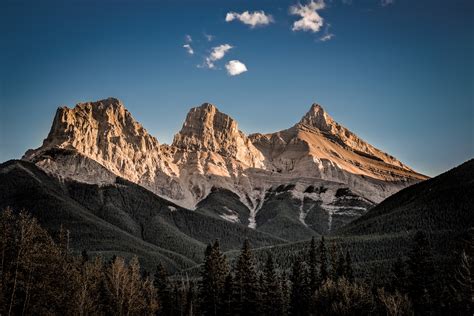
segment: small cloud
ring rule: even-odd
[[[245,64],[237,60],[231,60],[225,65],[227,72],[230,76],[235,76],[248,71],[248,70]]]
[[[189,55],[193,55],[194,54],[194,50],[193,49],[190,45],[191,44],[185,44],[184,46],[183,44],[183,49],[184,47]]]
[[[263,11],[256,11],[252,12],[246,11],[242,13],[230,12],[226,14],[225,22],[230,22],[236,20],[238,20],[245,24],[250,25],[251,28],[261,25],[267,25],[274,22],[272,15],[268,15]]]
[[[216,37],[214,36],[213,35],[204,33],[204,36],[209,43],[211,41]]]
[[[321,42],[325,42],[330,40],[334,38],[335,36],[335,34],[334,34],[329,31],[331,27],[331,24],[327,23],[326,26],[324,33],[318,40]]]
[[[315,1],[311,0],[307,5],[298,4],[290,7],[290,13],[293,15],[298,15],[302,18],[293,23],[292,31],[305,31],[318,32],[324,24],[324,19],[319,15],[317,11],[325,8],[324,0],[319,0]]]
[[[381,0],[380,4],[381,4],[382,7],[384,7],[394,4],[395,0]]]
[[[335,37],[335,35],[331,33],[327,34],[326,34],[319,38],[319,41],[324,42],[328,41]]]
[[[192,42],[192,37],[191,36],[187,34],[186,36],[185,34],[185,42],[188,43],[188,44]]]
[[[209,56],[205,58],[205,60],[203,66],[210,69],[214,69],[216,67],[215,66],[214,62],[219,60],[223,58],[228,51],[234,47],[228,44],[224,44],[219,46],[213,47]]]

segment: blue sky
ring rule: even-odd
[[[290,127],[299,120],[314,102],[320,103],[335,119],[372,144],[395,156],[419,172],[434,176],[474,156],[473,108],[474,104],[474,2],[470,0],[437,1],[409,0],[344,0],[325,0],[323,9],[314,11],[321,20],[314,20],[314,14],[304,21],[321,25],[318,31],[308,25],[299,29],[294,25],[302,16],[289,14],[298,1],[111,1],[39,1],[3,0],[0,4],[0,22],[2,33],[0,51],[0,161],[21,157],[28,148],[38,147],[47,135],[56,109],[60,105],[72,106],[78,102],[98,100],[111,96],[121,99],[137,120],[162,143],[169,143],[180,128],[188,109],[208,101],[235,118],[244,132],[272,132]],[[238,16],[226,23],[227,12],[261,11],[273,21],[269,24],[252,26],[239,20]],[[213,61],[214,70],[205,64],[214,48],[226,44],[233,46],[221,58]],[[226,66],[232,60],[237,60],[246,65],[247,71],[233,77],[227,73]],[[188,54],[185,44],[190,44],[194,54]],[[327,34],[334,34],[330,40],[320,41]],[[301,6],[309,6],[308,2],[300,1]],[[211,42],[204,35],[213,35]]]

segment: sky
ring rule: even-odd
[[[417,171],[433,177],[474,157],[474,50],[474,0],[378,0],[260,1],[256,0],[182,1],[103,0],[91,1],[40,1],[0,0],[0,162],[21,157],[27,149],[39,147],[48,132],[57,107],[112,97],[120,99],[135,118],[162,143],[170,143],[180,128],[190,108],[209,102],[234,118],[245,133],[274,132],[291,127],[308,111],[312,103],[319,103],[337,121],[373,145],[393,155]]]

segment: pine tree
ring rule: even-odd
[[[279,281],[281,290],[282,306],[282,315],[287,315],[289,311],[290,292],[290,288],[288,284],[289,283],[287,275],[285,271],[283,271],[280,276]]]
[[[258,300],[257,277],[256,270],[253,256],[251,252],[249,241],[245,239],[245,241],[238,259],[235,271],[235,282],[236,294],[235,292],[236,300],[235,311],[241,315],[257,315],[258,313],[257,298]]]
[[[469,258],[465,251],[463,251],[460,256],[460,262],[456,270],[452,287],[455,297],[456,306],[459,313],[469,315],[473,309],[474,302],[473,301],[474,297],[473,276],[472,277],[473,267],[472,258]]]
[[[185,315],[191,316],[194,315],[195,312],[194,307],[195,294],[194,283],[192,282],[191,281],[188,285],[186,296],[186,310]]]
[[[319,276],[320,283],[324,283],[328,278],[329,276],[328,269],[328,265],[327,248],[326,248],[324,236],[322,236],[321,239],[319,247],[319,252],[320,256],[319,263],[320,263]]]
[[[474,271],[474,228],[468,229],[466,241],[464,241],[463,250],[459,256],[459,262],[452,278],[451,286],[452,306],[451,310],[460,314],[472,315],[474,311],[474,283],[473,279]]]
[[[88,251],[84,249],[81,253],[81,257],[82,263],[84,263],[88,261],[89,261],[89,256],[87,252]]]
[[[223,294],[222,306],[221,311],[222,309],[222,315],[227,316],[233,315],[234,301],[234,283],[233,278],[231,273],[228,273],[228,274],[225,279]]]
[[[311,293],[312,295],[316,291],[319,285],[319,280],[317,264],[317,251],[316,242],[314,237],[312,237],[308,256],[309,274],[309,285]]]
[[[267,259],[264,269],[263,274],[263,281],[259,284],[263,284],[262,291],[262,300],[263,306],[262,310],[263,314],[268,315],[275,316],[283,314],[283,308],[282,295],[279,281],[276,274],[272,256],[269,252]]]
[[[159,311],[161,314],[166,315],[170,314],[172,309],[170,288],[168,278],[168,274],[163,264],[161,263],[157,266],[154,278],[154,285],[157,290],[158,294],[159,304],[160,304]]]
[[[293,264],[291,277],[290,279],[291,283],[290,308],[290,314],[299,316],[308,315],[309,293],[309,287],[307,274],[307,270],[306,266],[301,258],[295,258]]]
[[[407,276],[406,265],[403,260],[401,255],[399,255],[396,260],[392,266],[391,271],[391,281],[390,288],[393,292],[397,291],[401,293],[406,293],[407,287]]]
[[[345,277],[346,267],[344,255],[343,256],[342,252],[339,252],[339,254],[336,263],[335,261],[334,274],[334,279],[336,280],[340,278]]]
[[[216,240],[213,246],[208,245],[205,252],[205,258],[201,275],[202,277],[200,287],[201,311],[204,315],[220,315],[220,310],[222,307],[223,293],[225,281],[225,278],[228,274],[228,265],[225,256],[221,253],[219,242]]]
[[[424,232],[419,231],[415,234],[412,248],[409,256],[408,265],[410,269],[409,282],[409,294],[414,306],[415,313],[428,313],[432,312],[433,305],[435,302],[434,298],[435,280],[435,270],[429,242]]]
[[[345,275],[346,279],[350,282],[354,282],[354,275],[352,265],[352,260],[349,251],[346,251],[345,264]]]

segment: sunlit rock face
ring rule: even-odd
[[[249,167],[256,168],[262,168],[264,158],[260,151],[256,149],[246,135],[238,129],[237,122],[227,115],[218,111],[216,107],[208,103],[199,106],[190,110],[180,132],[174,136],[173,147],[190,152],[198,152],[200,151],[218,153],[221,157],[232,158]]]
[[[28,151],[23,158],[34,162],[39,166],[59,177],[97,184],[112,183],[117,175],[139,184],[155,193],[187,208],[195,209],[199,202],[204,201],[215,188],[233,192],[240,200],[239,212],[223,206],[219,217],[254,227],[268,225],[273,213],[266,211],[265,216],[256,216],[260,209],[268,209],[268,203],[275,203],[276,196],[283,196],[276,188],[290,185],[286,191],[294,206],[290,218],[294,215],[298,225],[312,229],[316,226],[330,227],[337,210],[341,208],[347,221],[364,213],[368,208],[404,187],[426,178],[415,172],[393,157],[367,143],[333,120],[320,105],[313,105],[307,114],[294,126],[286,130],[270,134],[254,134],[247,136],[239,129],[236,121],[209,103],[191,109],[171,145],[161,144],[142,127],[117,99],[111,98],[101,101],[77,104],[74,108],[62,107],[58,109],[48,136],[38,149]],[[327,216],[314,217],[308,205],[312,205]],[[345,199],[335,195],[340,189],[352,192]],[[306,192],[310,186],[326,188],[324,192]],[[314,218],[318,218],[329,223],[316,223]],[[214,212],[220,212],[219,208],[213,207]],[[306,223],[310,217],[313,224]],[[223,201],[214,196],[213,200]]]

